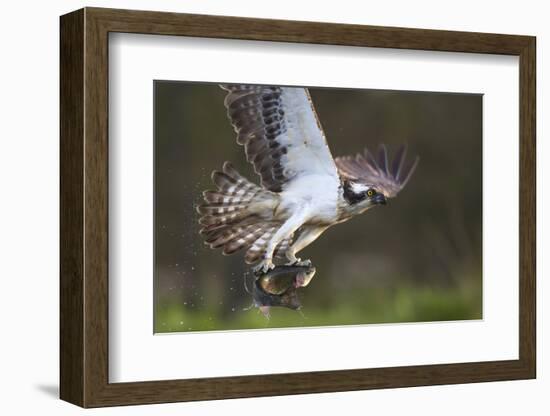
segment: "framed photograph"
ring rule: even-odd
[[[92,407],[523,379],[536,377],[535,290],[535,37],[525,36],[334,24],[92,8],[84,8],[61,17],[61,352],[61,399],[85,407]]]

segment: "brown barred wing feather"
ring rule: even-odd
[[[237,135],[237,143],[244,146],[247,159],[254,167],[255,171],[261,178],[261,185],[272,192],[281,192],[287,183],[300,175],[311,174],[323,174],[337,178],[338,173],[308,91],[304,88],[251,85],[243,85],[223,84],[222,88],[228,92],[224,102],[228,116]]]
[[[230,255],[242,249],[248,250],[257,245],[257,240],[273,229],[279,228],[280,224],[272,221],[267,223],[261,215],[262,211],[271,209],[277,205],[279,196],[256,185],[249,181],[237,172],[230,163],[226,161],[222,171],[213,171],[212,177],[217,189],[203,192],[204,203],[198,206],[197,210],[200,215],[199,222],[202,227],[200,231],[204,238],[207,245],[211,248],[223,248],[223,254]],[[254,261],[260,258],[263,252],[259,250],[258,257],[254,256]]]

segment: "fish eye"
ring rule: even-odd
[[[369,189],[367,192],[367,196],[370,197],[374,196],[376,192],[372,189]]]

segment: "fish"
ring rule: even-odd
[[[316,270],[312,265],[295,266],[289,265],[282,265],[274,268],[266,273],[256,274],[252,289],[253,290],[248,292],[252,294],[254,306],[258,307],[265,316],[269,317],[270,308],[276,306],[289,308],[293,310],[298,310],[302,307],[296,290],[308,286],[315,274]]]
[[[305,287],[310,283],[316,271],[315,267],[310,265],[306,266],[301,266],[283,265],[275,268],[264,274],[258,275],[256,281],[264,291],[272,295],[282,295],[289,289],[292,287],[296,288]]]

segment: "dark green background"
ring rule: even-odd
[[[386,143],[392,154],[401,143],[408,143],[410,155],[420,155],[419,166],[408,185],[397,198],[345,223],[331,228],[299,255],[303,258],[311,258],[318,272],[309,286],[301,291],[302,313],[280,308],[273,309],[271,320],[266,320],[256,309],[242,310],[252,303],[243,286],[243,275],[248,269],[243,260],[242,252],[228,257],[205,246],[200,235],[195,206],[201,202],[201,191],[214,188],[210,178],[211,170],[220,169],[225,160],[231,161],[239,171],[258,184],[258,178],[245,160],[243,148],[237,145],[223,105],[224,91],[214,84],[155,81],[155,332],[191,331],[277,327],[480,319],[482,307],[482,95],[469,94],[309,88],[333,156],[358,152],[366,146],[373,151],[380,142]]]

